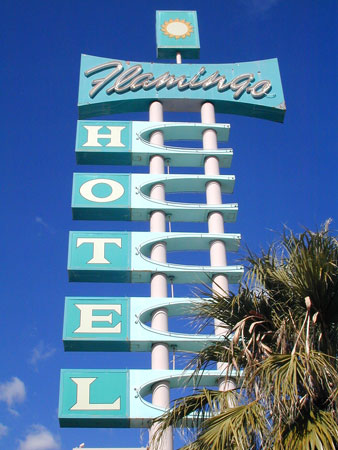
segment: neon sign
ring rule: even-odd
[[[82,55],[80,74],[79,104],[79,116],[83,119],[101,115],[125,112],[146,111],[152,101],[160,100],[166,111],[199,111],[202,103],[209,101],[214,104],[216,112],[249,116],[282,122],[286,110],[277,59],[231,64],[210,64],[201,66],[197,64],[178,64],[140,63]]]

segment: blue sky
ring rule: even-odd
[[[333,0],[289,0],[169,1],[126,2],[102,0],[61,0],[33,1],[4,0],[2,4],[1,40],[3,44],[1,77],[2,119],[2,251],[1,290],[2,312],[0,320],[1,357],[0,382],[0,449],[41,450],[70,449],[84,441],[87,447],[138,447],[142,438],[142,430],[59,429],[57,416],[60,368],[150,368],[149,354],[79,353],[64,353],[62,342],[63,307],[65,295],[135,296],[135,286],[80,283],[68,284],[66,269],[69,230],[147,230],[147,225],[126,223],[72,222],[70,209],[72,174],[77,171],[118,172],[129,168],[76,167],[74,154],[80,53],[134,61],[155,61],[155,9],[197,9],[201,46],[200,63],[223,63],[278,58],[287,108],[284,124],[237,116],[219,115],[216,121],[231,124],[229,144],[234,150],[233,166],[222,173],[236,175],[235,192],[228,201],[239,203],[238,221],[226,227],[228,232],[241,233],[243,243],[256,251],[277,236],[270,230],[281,231],[283,223],[298,232],[304,226],[315,229],[329,217],[333,218],[332,229],[337,229],[337,176],[336,111],[337,97],[335,84],[337,37],[334,25],[338,4]],[[172,114],[165,114],[164,121],[200,121],[199,114]],[[138,295],[149,295],[149,286],[141,286],[137,291]],[[133,120],[148,120],[147,113],[130,116]],[[189,287],[181,287],[174,294],[188,295]],[[199,224],[190,231],[206,231],[206,224]],[[187,230],[185,225],[173,224],[173,231]]]

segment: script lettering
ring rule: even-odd
[[[84,72],[84,76],[88,77],[111,68],[114,68],[108,75],[103,78],[99,78],[92,81],[94,88],[90,90],[89,95],[93,99],[105,86],[107,95],[115,93],[122,94],[130,90],[135,91],[142,89],[147,90],[154,88],[157,90],[164,88],[171,89],[176,87],[181,91],[186,89],[190,89],[194,90],[202,88],[204,90],[210,89],[216,86],[219,93],[230,89],[234,92],[233,97],[236,101],[245,93],[250,95],[255,99],[259,99],[264,97],[270,91],[272,86],[270,80],[261,80],[251,84],[255,79],[254,74],[250,73],[245,73],[237,76],[231,80],[227,81],[226,76],[220,75],[218,70],[204,79],[199,79],[207,72],[204,66],[188,81],[186,75],[177,76],[168,72],[162,74],[155,78],[152,72],[144,73],[142,64],[137,64],[125,70],[121,61],[112,61],[107,63],[96,66]],[[113,82],[109,87],[106,86]]]

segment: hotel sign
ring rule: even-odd
[[[218,171],[208,172],[206,161],[211,157],[217,159],[220,168],[230,168],[233,150],[217,146],[217,142],[227,142],[230,129],[230,124],[112,120],[90,119],[97,116],[144,111],[155,101],[161,102],[165,111],[200,112],[204,102],[212,102],[216,113],[235,114],[283,122],[286,109],[277,59],[229,64],[165,64],[127,61],[82,55],[80,73],[78,106],[80,119],[77,124],[76,159],[78,164],[89,165],[148,166],[154,156],[160,156],[168,167],[204,167],[206,174],[132,173],[75,173],[73,180],[72,206],[73,220],[147,221],[154,211],[161,211],[169,222],[207,222],[209,214],[215,212],[226,222],[235,222],[238,208],[236,203],[223,204],[220,194],[232,194],[235,182],[234,175],[217,175]],[[209,251],[214,242],[222,243],[227,252],[238,251],[241,235],[232,233],[212,233],[101,231],[72,231],[69,236],[68,267],[69,281],[77,282],[150,283],[154,275],[161,274],[171,283],[208,284],[215,276],[223,275],[231,285],[239,283],[244,271],[241,265],[202,265],[197,258],[188,266],[177,252],[192,251]],[[65,303],[63,342],[67,351],[151,352],[155,343],[168,345],[169,351],[197,352],[214,342],[221,342],[225,336],[172,331],[170,321],[168,328],[150,327],[151,319],[157,311],[166,309],[168,317],[197,315],[199,299],[158,297],[162,293],[153,288],[151,297],[67,297]],[[223,374],[218,370],[204,371],[196,377],[193,370],[65,369],[61,371],[59,409],[59,419],[61,427],[150,427],[155,419],[167,410],[148,402],[156,384],[165,382],[170,389],[188,386],[216,386]],[[198,58],[200,50],[197,16],[195,11],[157,11],[156,16],[157,57],[162,58]],[[184,192],[200,194],[213,187],[210,183],[218,184],[217,195],[208,195],[208,203],[183,203],[180,194]],[[210,131],[217,139],[204,142],[206,148],[188,148],[181,146],[181,141],[201,140]],[[152,250],[160,243],[166,247],[166,257],[162,262],[152,258]],[[167,197],[151,195],[157,185],[162,185]],[[151,138],[155,132],[163,136],[162,146]],[[188,416],[187,426],[194,425],[194,413]]]
[[[78,101],[80,118],[87,118],[95,116],[116,113],[148,110],[150,103],[160,99],[166,110],[185,111],[200,111],[201,103],[209,101],[214,104],[216,112],[238,114],[282,122],[286,111],[277,59],[231,64],[210,64],[202,66],[195,64],[175,64],[141,63],[110,59],[86,55],[82,55],[80,73],[79,103]]]

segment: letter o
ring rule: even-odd
[[[98,179],[90,180],[84,183],[80,188],[80,192],[81,196],[90,201],[100,203],[105,203],[115,201],[121,197],[124,193],[124,189],[122,185],[116,181],[108,179],[100,178]],[[92,189],[98,184],[105,184],[109,186],[112,191],[108,196],[104,197],[98,197],[93,194]]]
[[[249,88],[251,93],[252,97],[256,99],[260,99],[264,97],[271,89],[272,85],[270,81],[268,80],[262,80],[257,82]]]

